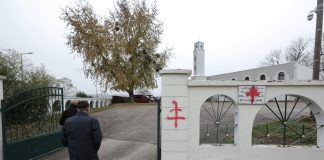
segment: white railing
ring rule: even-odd
[[[89,102],[91,108],[97,108],[109,106],[111,103],[111,98],[90,98],[74,97],[64,97],[64,111],[65,109],[65,105],[68,100],[74,100],[81,101],[85,100]]]

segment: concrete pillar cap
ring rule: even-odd
[[[159,71],[160,75],[169,74],[177,74],[184,75],[182,74],[190,76],[192,72],[191,70],[185,69],[166,69],[168,70],[163,70]]]

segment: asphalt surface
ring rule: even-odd
[[[98,155],[101,160],[155,160],[157,154],[156,149],[157,131],[157,109],[156,104],[134,104],[130,105],[126,104],[118,107],[112,108],[108,110],[93,114],[91,115],[98,119],[100,124],[103,135],[103,139]],[[66,148],[46,156],[41,159],[43,160],[69,160],[67,148]]]

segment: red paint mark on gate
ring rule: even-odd
[[[172,104],[174,104],[174,109],[171,109],[170,112],[174,112],[173,111],[175,112],[175,116],[173,117],[171,117],[167,116],[167,119],[170,120],[174,120],[175,122],[174,126],[175,126],[176,129],[178,126],[178,120],[185,120],[185,117],[180,117],[178,114],[178,112],[180,112],[183,110],[178,107],[178,103],[174,100],[173,99]]]
[[[254,102],[254,100],[255,96],[259,96],[260,94],[260,92],[258,92],[258,88],[254,86],[252,86],[249,90],[249,92],[246,92],[246,96],[251,96],[251,104],[255,103]]]

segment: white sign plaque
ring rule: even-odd
[[[265,90],[265,86],[257,86],[253,85],[251,86],[239,86],[238,97],[238,103],[241,104],[264,104],[265,102],[264,103]]]

